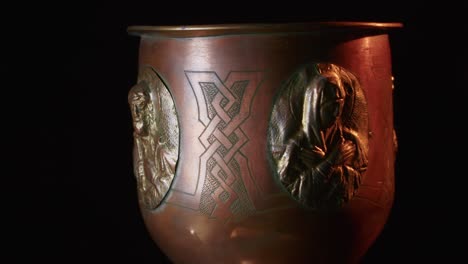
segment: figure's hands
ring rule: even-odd
[[[316,146],[313,146],[313,147],[309,149],[305,148],[301,148],[298,153],[298,157],[301,161],[304,164],[308,167],[313,167],[317,165],[318,163],[324,159],[326,153],[320,148]]]
[[[356,150],[356,148],[355,144],[351,141],[347,140],[343,140],[341,144],[339,146],[339,154],[340,152],[339,158],[339,162],[342,163],[349,163],[351,162],[353,157]]]

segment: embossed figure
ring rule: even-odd
[[[272,119],[272,128],[270,132],[270,141],[280,180],[293,197],[303,204],[314,209],[332,209],[341,207],[345,202],[349,201],[356,192],[361,182],[362,175],[367,167],[367,143],[368,129],[367,108],[364,96],[356,78],[344,69],[332,64],[317,64],[305,68],[293,76],[280,96],[274,108]]]
[[[129,94],[129,102],[133,119],[134,135],[134,172],[137,179],[138,190],[140,203],[147,209],[155,209],[168,191],[174,175],[178,152],[178,129],[173,102],[167,89],[156,74],[150,69],[145,69],[141,75],[139,83],[132,88]]]

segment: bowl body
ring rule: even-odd
[[[138,83],[128,92],[135,133],[134,164],[142,216],[153,239],[172,261],[178,263],[357,263],[382,230],[392,207],[394,192],[394,162],[396,147],[393,119],[391,56],[388,30],[402,25],[395,23],[380,23],[331,23],[157,27],[134,26],[129,28],[129,32],[140,37]]]

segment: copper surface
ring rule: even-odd
[[[357,263],[382,230],[392,206],[394,191],[394,166],[395,150],[393,124],[391,55],[387,30],[367,30],[375,24],[345,24],[339,26],[353,30],[334,30],[336,26],[316,24],[302,28],[308,32],[298,32],[287,26],[277,29],[273,26],[260,34],[253,34],[262,28],[255,25],[247,28],[239,27],[242,32],[211,28],[197,29],[188,34],[151,34],[143,31],[139,53],[139,64],[141,68],[150,66],[165,83],[173,99],[179,127],[179,149],[174,179],[161,204],[152,211],[142,206],[141,213],[152,238],[174,263]],[[306,206],[285,188],[272,157],[268,136],[277,99],[287,81],[304,66],[318,63],[336,66],[355,77],[363,94],[367,106],[359,120],[364,120],[366,134],[359,130],[358,138],[365,139],[366,165],[359,185],[346,202],[331,210],[319,210]],[[354,140],[341,149],[358,147]],[[344,107],[342,115],[348,115],[349,108]],[[142,31],[137,28],[128,28],[133,32]],[[386,27],[401,25],[393,22]],[[160,28],[146,28],[153,30],[165,31]],[[331,96],[335,101],[341,98]]]
[[[128,27],[129,34],[136,35],[147,35],[173,37],[195,37],[212,36],[234,34],[279,34],[284,33],[288,34],[295,33],[308,33],[326,30],[387,30],[395,28],[399,28],[404,26],[400,23],[359,22],[331,22],[325,21],[323,22],[302,23],[252,24],[223,24],[201,25],[162,26],[145,26],[141,25]]]

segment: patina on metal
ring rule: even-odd
[[[174,177],[176,163],[177,161],[179,148],[179,130],[175,108],[173,100],[167,88],[154,70],[149,66],[142,68],[138,79],[138,84],[131,89],[128,97],[133,120],[134,134],[134,171],[137,181],[139,200],[143,208],[150,210],[155,209],[161,202],[168,191]]]
[[[318,63],[306,66],[295,73],[280,91],[274,107],[270,124],[269,137],[272,154],[280,180],[293,197],[303,204],[312,209],[331,209],[340,208],[353,197],[362,181],[362,175],[367,168],[368,142],[368,120],[366,99],[357,79],[353,74],[335,64]]]

